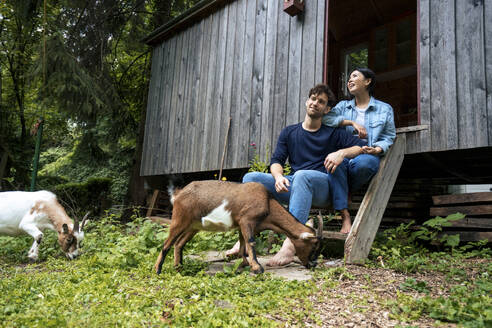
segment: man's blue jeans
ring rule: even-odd
[[[302,223],[305,224],[308,219],[309,212],[312,205],[319,207],[327,207],[330,203],[330,188],[328,174],[314,170],[299,170],[292,175],[284,176],[290,183],[289,191],[284,193],[278,193],[275,189],[275,178],[269,173],[249,172],[243,178],[243,183],[252,182],[258,182],[264,185],[269,192],[281,203],[288,204],[290,213]]]
[[[332,199],[334,210],[340,210],[348,208],[348,191],[354,192],[361,188],[365,184],[377,173],[379,166],[380,160],[379,156],[367,154],[362,154],[352,159],[344,159],[343,163],[339,165],[333,174],[329,174],[329,183],[332,187]]]

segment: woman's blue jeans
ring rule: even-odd
[[[290,213],[302,223],[305,224],[308,219],[309,212],[312,205],[319,207],[327,207],[330,203],[330,188],[336,188],[336,185],[330,185],[330,179],[327,173],[314,170],[299,170],[292,175],[284,176],[290,183],[289,191],[284,193],[278,193],[275,189],[275,178],[269,173],[249,172],[243,178],[243,183],[252,182],[258,182],[264,185],[269,192],[281,203],[288,204]],[[339,180],[333,180],[331,184],[336,184]]]
[[[349,190],[352,192],[356,191],[369,181],[377,172],[379,168],[380,158],[379,156],[367,154],[362,154],[352,159],[344,159],[343,163],[339,165],[333,174],[329,174],[329,185],[330,183],[332,194],[332,202],[335,210],[340,210],[348,208],[348,194]]]

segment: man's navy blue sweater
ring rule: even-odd
[[[271,159],[270,165],[276,163],[283,166],[288,158],[292,170],[291,174],[299,170],[317,170],[326,173],[326,169],[324,166],[325,157],[330,153],[357,145],[362,147],[368,144],[366,142],[352,135],[344,129],[340,128],[334,128],[322,125],[319,130],[312,132],[307,131],[302,128],[302,123],[292,125],[288,126],[281,131],[275,151]]]

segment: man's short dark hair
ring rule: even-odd
[[[327,94],[328,100],[328,106],[333,107],[337,104],[337,100],[334,94],[328,85],[324,84],[318,84],[311,88],[307,97],[311,97],[314,93],[314,95],[319,95],[323,93]]]

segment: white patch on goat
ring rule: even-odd
[[[202,226],[204,230],[219,231],[226,231],[230,230],[234,228],[234,222],[231,215],[231,211],[226,210],[225,208],[228,204],[227,200],[223,200],[220,206],[214,209],[208,214],[204,217],[202,217]]]

